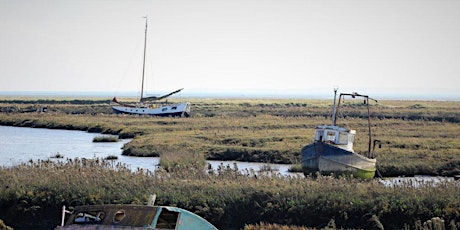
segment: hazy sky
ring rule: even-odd
[[[252,90],[275,91],[289,90],[308,94],[312,92],[330,92],[334,86],[338,86],[344,91],[355,91],[371,94],[375,92],[393,94],[416,91],[460,96],[460,0],[220,0],[153,0],[149,1],[131,0],[48,0],[0,0],[0,91],[106,91],[119,95],[126,91],[140,91],[142,52],[145,21],[141,16],[148,15],[149,21],[147,57],[147,90],[159,92],[185,88],[184,92],[214,91],[237,92]]]

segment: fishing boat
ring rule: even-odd
[[[217,228],[201,217],[189,211],[180,208],[168,206],[141,205],[121,204],[107,204],[105,205],[88,205],[75,207],[73,211],[68,211],[63,205],[61,225],[55,228],[55,230],[81,230],[98,229],[102,230],[109,229],[155,229],[194,230],[217,230]],[[66,214],[69,214],[66,221]]]
[[[332,116],[332,125],[320,125],[315,128],[314,142],[303,147],[301,151],[302,158],[301,161],[303,173],[307,176],[314,175],[318,172],[324,175],[352,175],[355,177],[365,179],[373,178],[376,170],[376,160],[374,157],[374,150],[377,140],[372,143],[370,119],[369,100],[375,100],[366,95],[362,95],[355,92],[350,94],[348,93],[341,93],[337,105],[336,103],[337,89],[334,89],[334,102]],[[364,102],[367,107],[368,127],[368,133],[369,139],[367,152],[364,156],[353,151],[353,147],[354,137],[357,131],[342,127],[337,125],[337,115],[340,104],[346,95],[353,98],[360,97],[364,98]]]
[[[145,17],[146,21],[145,26],[144,50],[143,57],[142,80],[140,98],[139,102],[132,104],[119,102],[116,97],[113,98],[110,104],[114,112],[118,114],[135,114],[140,115],[163,116],[177,116],[186,117],[190,116],[190,108],[191,106],[189,102],[185,102],[177,103],[172,104],[162,100],[167,98],[183,90],[183,88],[161,96],[155,96],[145,97],[144,94],[145,65],[146,58],[147,36],[147,17]]]

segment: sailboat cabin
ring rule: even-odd
[[[354,136],[356,132],[355,130],[349,130],[349,129],[337,126],[323,125],[319,126],[317,126],[315,130],[315,141],[324,142],[326,142],[334,145],[341,148],[349,151],[353,151],[353,146]]]

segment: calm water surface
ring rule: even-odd
[[[105,158],[108,156],[118,156],[117,162],[126,164],[133,170],[139,168],[152,170],[156,169],[160,159],[156,157],[133,157],[121,155],[123,145],[131,140],[123,140],[119,142],[111,143],[93,143],[93,138],[102,134],[82,132],[84,131],[58,130],[35,128],[0,126],[0,166],[11,166],[32,160],[47,160],[59,153],[64,156],[64,159],[85,158]],[[263,166],[268,165],[263,163],[252,163],[228,161],[207,161],[215,170],[221,163],[232,166],[235,162],[240,170],[251,169],[257,171]],[[270,167],[275,168],[282,174],[288,174],[289,165],[270,164]]]
[[[45,160],[54,156],[59,153],[66,158],[104,158],[110,155],[120,156],[121,152],[121,147],[130,140],[124,140],[120,142],[110,143],[93,143],[93,138],[102,134],[89,133],[80,131],[58,130],[35,128],[0,126],[0,165],[5,166],[10,166],[31,160]]]

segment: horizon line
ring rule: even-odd
[[[273,99],[279,98],[282,99],[286,99],[290,98],[295,99],[329,99],[333,97],[332,92],[314,92],[306,93],[295,90],[296,91],[266,91],[262,90],[240,91],[230,91],[226,90],[220,91],[198,91],[194,90],[190,92],[182,92],[177,95],[170,96],[173,98],[247,98],[264,99],[262,98]],[[124,97],[126,98],[139,97],[139,92],[133,91],[126,91],[117,93],[106,91],[0,91],[0,96],[7,97],[71,97]],[[380,97],[380,101],[385,99],[394,100],[437,100],[460,101],[460,95],[447,94],[437,94],[433,93],[429,94],[423,93],[384,93],[379,92],[371,94],[374,97]],[[164,92],[158,92],[159,94]]]

